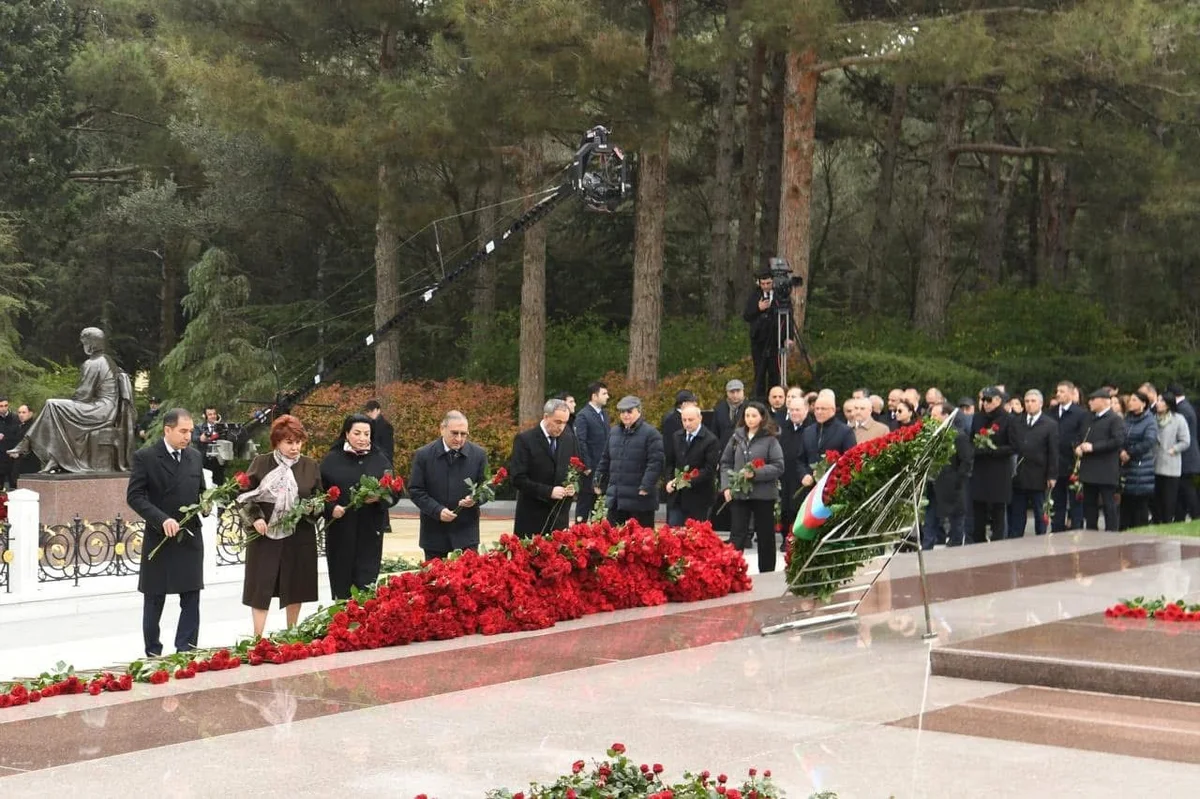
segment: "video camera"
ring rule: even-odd
[[[234,459],[236,442],[242,441],[244,425],[234,423],[218,422],[213,427],[217,438],[207,443],[206,456],[215,460],[223,466]]]
[[[793,287],[803,285],[803,278],[793,274],[789,263],[786,258],[772,257],[769,261],[773,290],[776,305],[781,309],[791,309],[791,292]]]

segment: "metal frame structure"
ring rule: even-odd
[[[926,486],[933,463],[935,441],[953,421],[953,415],[941,423],[928,447],[920,452],[914,462],[891,478],[852,513],[821,534],[818,544],[788,584],[787,593],[825,597],[812,607],[795,612],[786,620],[765,625],[761,631],[764,636],[791,630],[844,623],[856,619],[859,606],[907,540],[915,539],[926,628],[924,639],[936,637],[932,629],[924,559],[919,540],[920,514]],[[845,567],[845,553],[862,553],[858,571],[848,577],[843,574],[830,576],[830,570]]]

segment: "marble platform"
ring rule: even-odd
[[[113,521],[119,513],[128,522],[139,518],[126,504],[126,494],[129,478],[129,472],[111,473],[85,473],[35,474],[21,475],[17,487],[32,490],[39,495],[41,525],[69,525],[76,514],[86,521]]]

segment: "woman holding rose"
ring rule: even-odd
[[[758,538],[758,564],[760,573],[774,572],[776,562],[776,552],[774,507],[779,495],[778,481],[784,471],[785,464],[782,448],[777,438],[775,425],[763,403],[751,400],[746,406],[741,425],[734,431],[721,456],[722,487],[726,502],[730,503],[731,544],[739,550],[744,550],[753,538],[750,530],[751,520]],[[731,479],[750,472],[748,490],[736,492]]]
[[[363,414],[355,414],[345,418],[342,434],[334,448],[322,461],[320,471],[322,481],[326,487],[336,486],[340,492],[340,499],[326,508],[326,553],[333,599],[348,599],[351,595],[351,588],[366,589],[374,586],[378,577],[382,556],[382,535],[390,529],[389,502],[381,502],[377,496],[371,496],[359,507],[351,507],[354,489],[363,477],[383,478],[391,468],[385,454],[371,445],[371,420]]]
[[[261,637],[264,631],[271,599],[278,596],[289,628],[297,625],[301,604],[318,600],[316,534],[313,519],[303,518],[289,530],[279,523],[298,503],[322,493],[320,469],[315,461],[300,454],[308,435],[298,419],[290,415],[281,415],[271,424],[270,441],[273,451],[256,456],[246,472],[251,488],[237,498],[245,527],[253,529],[246,551],[243,603],[252,609],[254,636]]]

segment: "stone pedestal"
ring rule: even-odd
[[[127,522],[139,518],[126,504],[126,492],[130,473],[117,472],[113,473],[71,473],[22,475],[19,479],[19,488],[32,490],[39,495],[40,507],[40,521],[42,525],[70,524],[75,514],[88,521],[112,521],[119,513]]]

